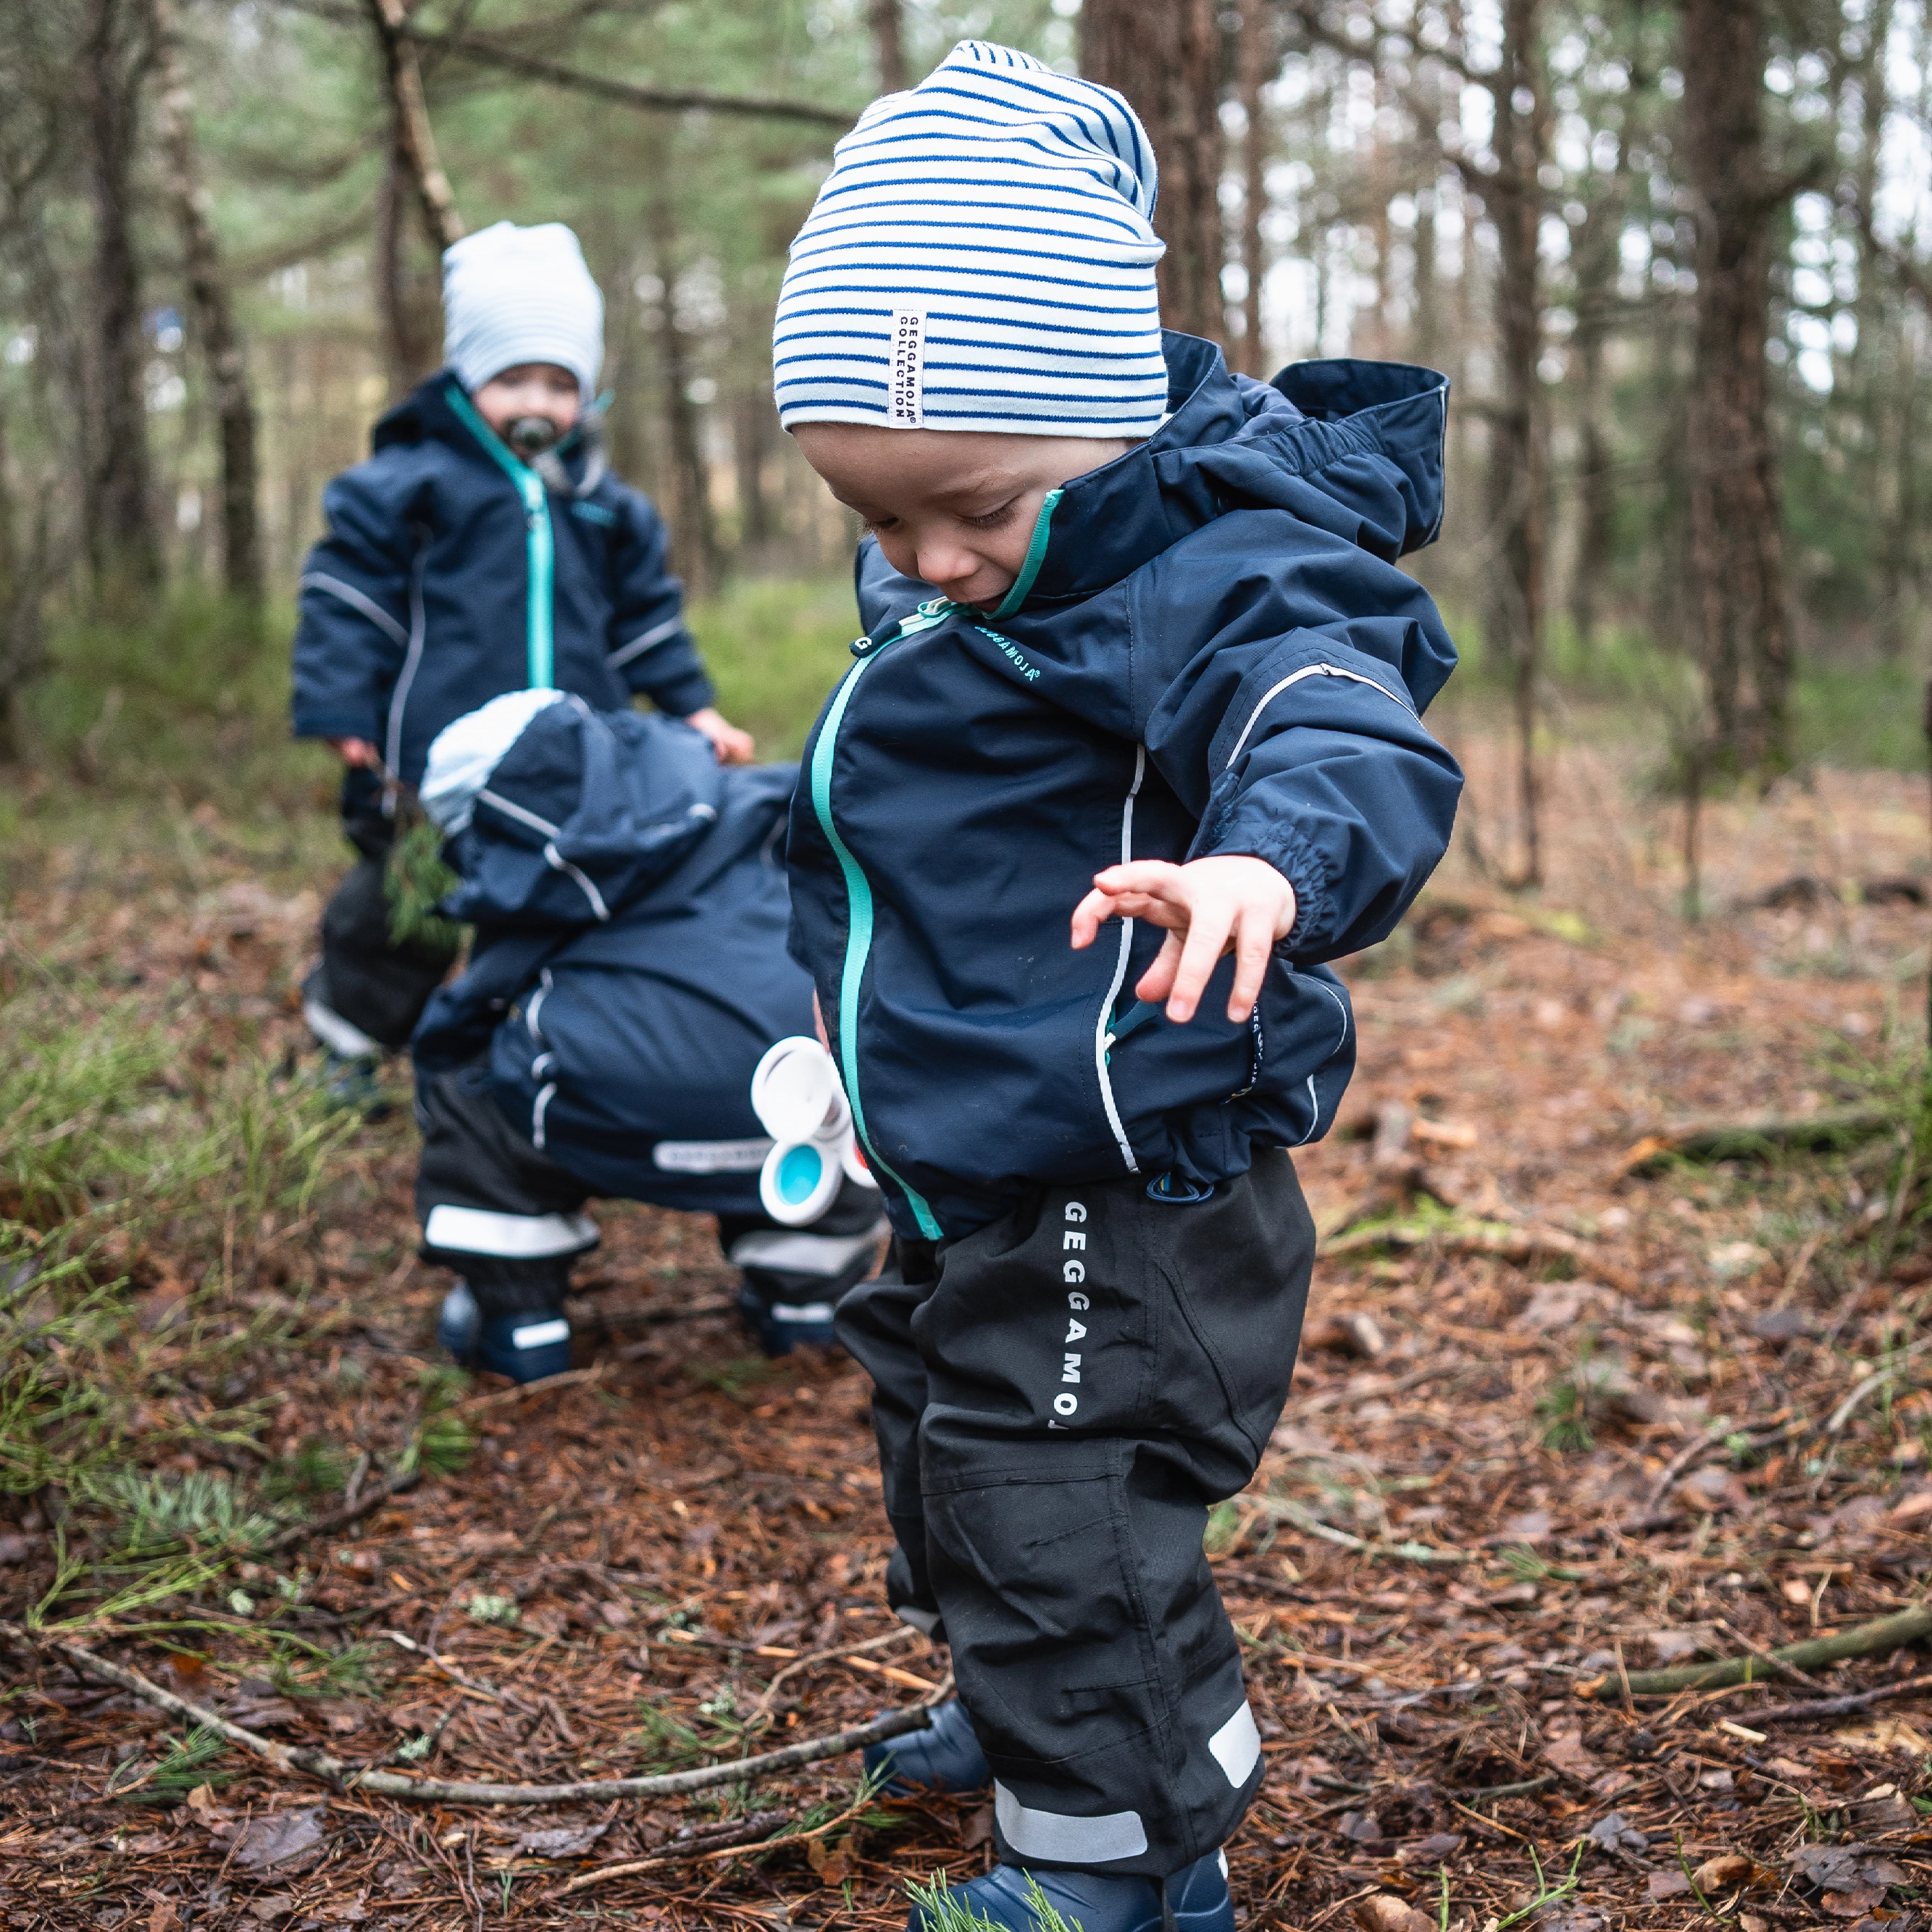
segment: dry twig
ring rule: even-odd
[[[1635,1696],[1672,1696],[1686,1690],[1712,1689],[1760,1681],[1757,1666],[1762,1662],[1808,1670],[1853,1658],[1886,1654],[1932,1634],[1932,1604],[1923,1604],[1838,1634],[1729,1659],[1630,1674],[1624,1681],[1606,1674],[1576,1687],[1580,1696],[1600,1699],[1621,1688]]]
[[[123,1689],[154,1708],[202,1727],[250,1752],[280,1771],[308,1775],[344,1790],[352,1787],[418,1802],[482,1805],[545,1804],[681,1794],[777,1774],[856,1750],[928,1726],[929,1710],[950,1690],[951,1678],[921,1703],[842,1731],[748,1758],[681,1772],[627,1779],[589,1780],[546,1786],[417,1779],[381,1770],[361,1770],[321,1750],[285,1745],[233,1724],[207,1707],[167,1691],[140,1673],[118,1665],[76,1643],[0,1619],[0,1636],[24,1647],[52,1652],[81,1672]]]

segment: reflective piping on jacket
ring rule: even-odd
[[[311,998],[304,1000],[302,1014],[311,1031],[324,1046],[347,1058],[380,1058],[386,1050],[377,1042],[320,1000]]]
[[[568,875],[585,893],[596,917],[601,922],[608,922],[610,916],[608,906],[593,883],[576,865],[562,858],[554,841],[546,842],[542,854],[552,868]]]
[[[524,1012],[524,1023],[532,1039],[541,1042],[542,1038],[538,1024],[538,1014],[542,1004],[554,986],[551,970],[547,967],[541,969],[539,988],[532,997]]]
[[[871,1166],[898,1187],[912,1209],[922,1236],[929,1240],[942,1239],[942,1232],[927,1202],[881,1158],[866,1126],[858,1076],[857,1034],[859,994],[871,946],[874,922],[874,902],[868,880],[836,829],[831,806],[831,778],[838,732],[855,686],[880,652],[876,650],[853,664],[835,694],[813,752],[811,778],[814,812],[840,866],[848,899],[848,932],[839,991],[839,1047],[844,1085],[858,1136],[864,1144]]]
[[[321,590],[350,605],[382,628],[397,644],[407,646],[408,633],[404,626],[361,590],[326,573],[309,572],[298,578],[298,588]]]
[[[1342,1030],[1334,1052],[1339,1052],[1347,1041],[1350,1030],[1350,1014],[1346,1002],[1335,988],[1318,978],[1310,980],[1336,1004],[1342,1019]],[[1310,1127],[1298,1144],[1304,1144],[1313,1136],[1320,1118],[1320,1102],[1312,1072],[1306,1079],[1311,1106]]]
[[[1280,680],[1265,693],[1255,706],[1223,768],[1230,767],[1240,754],[1266,706],[1283,691],[1310,676],[1322,676],[1342,678],[1375,688],[1414,716],[1413,708],[1382,683],[1358,672],[1324,662],[1306,665]]]
[[[619,668],[652,650],[676,636],[683,628],[683,620],[679,616],[650,628],[608,653],[607,664],[612,668]]]
[[[1048,492],[1038,512],[1026,555],[1015,581],[991,616],[995,622],[1015,614],[1030,592],[1043,562],[1048,542],[1050,523],[1054,508],[1064,494],[1064,489],[1057,488]]]
[[[421,662],[426,638],[426,617],[423,586],[428,560],[428,532],[418,529],[418,546],[411,572],[410,618],[404,662],[392,696],[386,739],[386,755],[389,774],[394,776],[400,771],[403,727],[407,702]],[[392,808],[392,801],[386,793],[386,810]]]
[[[1114,973],[1096,1019],[1095,1030],[1095,1062],[1101,1095],[1108,1120],[1129,1174],[1141,1172],[1120,1116],[1112,1085],[1108,1052],[1114,1036],[1110,1032],[1114,1010],[1128,968],[1134,921],[1124,918],[1120,922],[1120,943]],[[1144,778],[1146,757],[1145,746],[1137,744],[1134,780],[1124,798],[1122,814],[1120,864],[1131,863],[1134,803]]]
[[[1095,1816],[1077,1816],[1036,1810],[1024,1805],[997,1779],[994,1785],[996,1820],[1007,1845],[1019,1856],[1084,1864],[1105,1863],[1142,1855],[1149,1844],[1140,1814],[1131,1810]]]
[[[583,1214],[519,1215],[440,1203],[431,1208],[424,1224],[424,1243],[433,1249],[508,1259],[534,1259],[578,1252],[598,1244],[600,1237],[596,1222]]]
[[[818,1234],[800,1230],[760,1230],[742,1236],[731,1246],[728,1258],[740,1268],[759,1268],[828,1279],[844,1273],[854,1261],[873,1252],[884,1229],[884,1225],[859,1234],[844,1236]]]
[[[554,688],[553,624],[554,544],[546,486],[538,472],[520,460],[491,430],[458,385],[452,382],[444,390],[446,402],[516,487],[524,507],[526,542],[526,654],[529,686],[534,688]]]
[[[1262,1756],[1262,1745],[1258,1729],[1250,1704],[1244,1700],[1243,1704],[1209,1738],[1207,1747],[1232,1786],[1238,1790],[1244,1785]]]
[[[561,827],[530,811],[507,800],[485,787],[477,792],[478,802],[488,803],[499,811],[551,838],[560,835]]]
[[[551,1082],[544,1086],[536,1096],[532,1111],[532,1144],[539,1150],[544,1150],[546,1144],[545,1118],[548,1106],[557,1091],[557,1083]]]

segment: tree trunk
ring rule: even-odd
[[[881,93],[903,92],[912,85],[903,46],[901,0],[868,0],[871,22],[877,52],[879,84]]]
[[[1766,38],[1761,0],[1682,0],[1683,135],[1698,230],[1695,352],[1684,424],[1689,496],[1688,620],[1705,672],[1714,756],[1736,768],[1768,772],[1788,764],[1791,638],[1783,572],[1781,496],[1766,363],[1772,220],[1785,193],[1768,181],[1761,110]]]
[[[1498,231],[1498,268],[1496,298],[1500,392],[1490,414],[1486,500],[1498,567],[1491,572],[1490,634],[1504,646],[1511,670],[1512,707],[1516,731],[1518,810],[1521,862],[1515,882],[1526,887],[1541,884],[1540,782],[1534,747],[1544,647],[1546,493],[1539,375],[1542,314],[1538,245],[1542,193],[1538,178],[1547,142],[1540,68],[1538,0],[1504,0],[1502,68],[1492,83],[1497,174],[1474,178]]]
[[[94,350],[91,382],[93,455],[83,477],[84,519],[89,562],[98,588],[155,586],[161,579],[161,553],[154,512],[143,377],[142,316],[140,272],[131,235],[132,180],[140,88],[152,56],[152,43],[138,34],[134,0],[89,0],[75,81],[94,230],[91,286]]]
[[[1220,30],[1214,0],[1084,0],[1080,17],[1080,66],[1084,76],[1121,92],[1141,117],[1155,151],[1160,175],[1156,229],[1168,246],[1159,270],[1160,298],[1166,326],[1223,344],[1227,333],[1220,280],[1225,250],[1218,195],[1223,149],[1219,112],[1222,60]]]
[[[755,551],[769,544],[777,532],[770,497],[766,487],[765,470],[776,418],[770,393],[761,386],[740,399],[734,447],[740,513],[740,540],[747,550]]]
[[[404,216],[409,168],[400,130],[400,112],[392,100],[389,116],[385,172],[378,196],[375,256],[377,302],[382,319],[389,402],[398,404],[436,367],[439,345],[419,300],[408,261],[410,243]]]
[[[676,564],[696,596],[708,595],[716,589],[722,577],[722,564],[698,406],[689,397],[691,374],[686,339],[676,319],[676,239],[671,211],[661,196],[653,202],[650,218],[656,248],[656,270],[662,287],[658,346],[666,426],[676,488],[673,525]]]
[[[46,668],[42,613],[50,573],[49,492],[36,493],[32,534],[24,546],[21,540],[20,507],[10,485],[6,451],[6,420],[0,417],[0,766],[19,762],[26,752],[20,724],[19,700],[22,688]]]
[[[425,102],[416,42],[402,31],[408,21],[404,0],[366,0],[383,60],[386,86],[393,110],[396,146],[416,193],[430,242],[440,252],[463,238],[466,231],[439,159]]]
[[[175,0],[148,0],[157,64],[156,133],[168,195],[181,236],[189,302],[207,371],[219,430],[222,460],[221,523],[224,584],[230,595],[250,610],[259,609],[265,592],[257,514],[257,460],[255,410],[245,361],[211,217],[209,196],[201,180],[192,123],[193,101]]]
[[[1240,356],[1244,370],[1264,382],[1270,374],[1262,335],[1262,293],[1266,272],[1262,228],[1267,195],[1266,170],[1272,142],[1264,91],[1274,64],[1265,0],[1243,0],[1239,39],[1239,85],[1245,122],[1243,143],[1244,185],[1240,254],[1246,280]]]
[[[1577,542],[1570,599],[1571,621],[1580,645],[1587,652],[1594,646],[1602,615],[1602,590],[1614,556],[1616,502],[1605,368],[1606,353],[1612,329],[1620,238],[1627,208],[1622,188],[1626,168],[1621,156],[1611,191],[1589,212],[1585,229],[1574,246],[1576,321],[1572,344],[1577,371],[1574,388],[1579,442],[1576,490]]]

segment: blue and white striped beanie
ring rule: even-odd
[[[775,393],[784,425],[820,422],[1094,438],[1144,437],[1162,421],[1168,392],[1154,271],[1165,247],[1150,226],[1157,190],[1155,157],[1139,121],[1121,96],[1004,46],[965,40],[916,88],[876,100],[836,148],[833,168],[791,248],[774,326]]]
[[[463,238],[444,251],[445,362],[471,394],[507,368],[530,363],[553,363],[574,374],[585,401],[595,394],[603,358],[604,302],[572,229],[555,223],[522,227],[504,220]]]

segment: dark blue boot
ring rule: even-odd
[[[800,1304],[767,1301],[748,1286],[740,1288],[737,1305],[741,1318],[766,1358],[782,1358],[801,1344],[825,1349],[837,1346],[832,1323],[832,1306],[830,1301]]]
[[[905,1796],[920,1789],[950,1792],[970,1792],[985,1789],[992,1783],[992,1773],[962,1702],[956,1697],[936,1706],[928,1727],[866,1748],[862,1760],[868,1775],[889,1767],[891,1776],[880,1788],[886,1796]]]
[[[1160,1886],[1150,1878],[1067,1871],[1029,1872],[1003,1864],[984,1876],[916,1904],[908,1922],[908,1932],[1039,1932],[1041,1916],[1033,1900],[1034,1886],[1070,1928],[1077,1924],[1083,1932],[1162,1932],[1163,1911]],[[1178,1932],[1234,1932],[1234,1918],[1222,1854],[1213,1852],[1167,1879],[1167,1898]]]
[[[561,1310],[536,1311],[484,1318],[477,1329],[472,1364],[475,1367],[503,1375],[520,1384],[568,1371],[571,1366],[571,1330]]]

